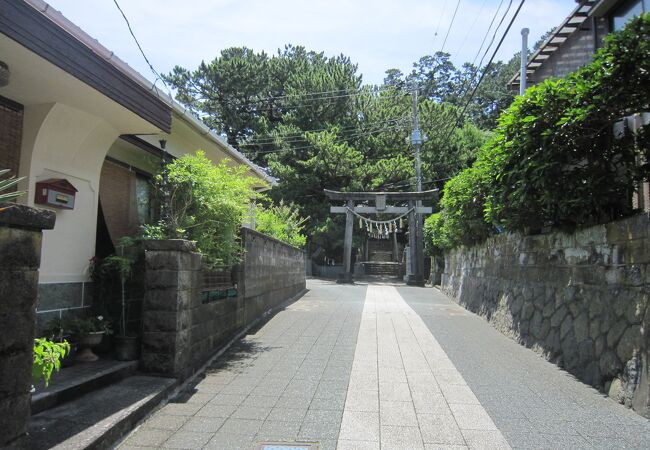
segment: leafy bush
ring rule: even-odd
[[[256,230],[267,235],[297,247],[301,247],[305,245],[306,241],[306,236],[302,233],[304,225],[307,219],[300,217],[299,212],[296,206],[292,204],[285,204],[281,201],[278,205],[272,205],[265,208],[261,207],[256,210]]]
[[[443,249],[450,248],[460,245],[471,245],[481,241],[491,234],[492,227],[487,224],[484,218],[484,206],[489,179],[488,172],[488,167],[482,164],[475,164],[447,182],[444,188],[443,196],[440,202],[441,210],[439,218],[431,220],[431,230],[435,245]]]
[[[546,81],[530,88],[501,115],[492,140],[482,148],[474,165],[448,182],[444,189],[440,214],[428,220],[428,232],[434,245],[444,249],[479,242],[489,235],[495,227],[526,232],[548,227],[571,229],[609,221],[633,213],[630,200],[634,181],[647,180],[650,172],[648,163],[638,164],[650,157],[650,127],[646,126],[637,135],[615,140],[612,131],[615,122],[630,114],[650,110],[650,13],[632,20],[622,31],[607,36],[603,47],[596,54],[592,63],[563,79]]]
[[[60,343],[52,342],[45,338],[38,338],[34,340],[34,360],[32,368],[32,377],[34,384],[42,380],[45,387],[47,387],[52,374],[54,370],[59,371],[61,365],[61,361],[70,350],[70,346],[66,340]]]
[[[224,161],[214,165],[201,150],[194,155],[188,154],[166,165],[154,179],[154,186],[163,206],[160,222],[145,227],[144,233],[145,237],[161,239],[168,238],[181,238],[196,241],[197,248],[205,257],[205,263],[209,266],[230,265],[236,261],[239,248],[237,242],[238,232],[251,200],[258,196],[252,188],[256,179],[245,175],[247,168],[243,166],[233,168]]]
[[[612,131],[614,123],[626,115],[648,110],[650,95],[650,13],[634,20],[621,32],[609,35],[592,63],[561,80],[548,80],[527,90],[500,118],[493,145],[486,147],[479,157],[497,175],[491,184],[486,210],[489,220],[513,230],[537,229],[548,226],[570,229],[612,220],[631,214],[630,196],[633,181],[647,176],[647,167],[638,165],[639,150],[632,137],[615,140]]]

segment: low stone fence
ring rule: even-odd
[[[12,204],[0,204],[0,416],[2,423],[0,430],[0,448],[22,448],[25,444],[25,436],[30,414],[30,392],[32,381],[33,354],[38,286],[38,273],[41,252],[42,230],[54,228],[56,216],[54,212]]]
[[[145,371],[185,378],[190,375],[241,330],[305,290],[305,255],[303,251],[254,231],[242,228],[243,259],[233,272],[226,270],[218,272],[210,271],[207,277],[203,268],[201,255],[195,252],[195,245],[191,242],[182,240],[146,241],[146,288],[143,309],[143,335],[141,365]]]
[[[330,279],[339,279],[340,275],[344,270],[342,264],[332,265],[319,265],[315,263],[312,263],[312,275],[315,277]]]
[[[613,398],[650,418],[649,340],[650,336],[650,222],[646,214],[586,229],[570,234],[558,232],[532,236],[512,234],[497,236],[478,246],[455,249],[445,256],[445,270],[442,276],[442,290],[466,308],[484,317],[503,333],[542,354],[590,385],[606,392]]]

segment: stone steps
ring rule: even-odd
[[[33,415],[29,427],[28,448],[37,450],[44,449],[108,449],[129,432],[165,399],[170,395],[178,384],[176,379],[138,375],[134,375],[117,382],[85,394],[80,397]]]
[[[391,276],[395,277],[399,276],[399,273],[401,265],[400,263],[390,262],[365,262],[363,263],[366,275],[374,275]]]
[[[50,386],[46,388],[37,387],[31,398],[31,411],[33,415],[80,397],[88,393],[135,374],[138,367],[138,361],[130,361],[124,362],[101,359],[95,362],[85,363],[77,363],[70,367],[62,368],[60,372],[55,372],[52,377]]]

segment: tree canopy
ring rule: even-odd
[[[414,155],[408,140],[411,128],[411,88],[416,84],[420,93],[418,105],[421,128],[427,139],[421,147],[424,188],[442,187],[443,182],[472,164],[478,151],[487,139],[499,113],[512,101],[514,95],[506,90],[506,81],[516,70],[517,60],[493,65],[463,116],[460,116],[479,69],[470,63],[455,68],[448,53],[425,55],[413,64],[412,72],[407,75],[396,69],[387,69],[384,83],[379,86],[364,85],[356,64],[343,55],[333,57],[298,46],[288,45],[271,55],[244,47],[224,49],[212,62],[202,62],[194,71],[177,66],[164,78],[176,88],[177,98],[213,129],[280,181],[270,192],[271,199],[296,205],[300,217],[309,217],[304,230],[313,242],[334,251],[340,244],[342,219],[329,217],[329,204],[322,193],[324,188],[343,190],[412,190],[414,185]]]

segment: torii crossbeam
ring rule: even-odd
[[[416,215],[423,214],[429,214],[433,211],[431,207],[416,206],[423,200],[432,199],[438,190],[432,190],[417,192],[342,192],[325,189],[325,194],[331,200],[344,201],[347,206],[330,206],[330,213],[346,213],[346,223],[344,243],[344,255],[343,262],[344,270],[337,281],[341,283],[353,283],[351,259],[352,253],[352,239],[354,223],[353,212],[373,214],[381,213],[388,214],[408,214],[409,230],[410,275],[406,283],[416,285],[423,285],[423,266],[422,231],[418,229]],[[408,202],[408,206],[387,206],[387,201],[394,202]],[[357,201],[372,202],[376,206],[355,206]]]

